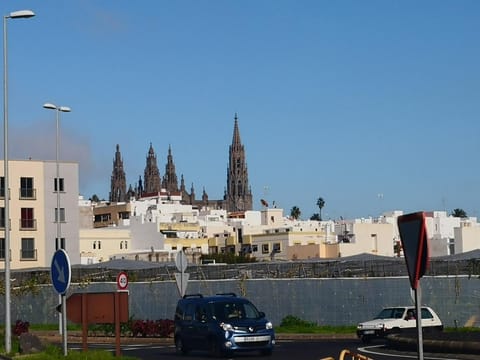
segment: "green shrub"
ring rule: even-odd
[[[318,325],[314,322],[310,322],[291,315],[289,315],[282,319],[282,320],[280,324],[281,327],[315,327]]]

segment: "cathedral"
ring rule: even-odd
[[[158,168],[156,155],[151,143],[147,154],[143,180],[140,176],[135,186],[130,185],[127,192],[125,172],[119,146],[117,143],[111,178],[111,186],[109,198],[109,202],[127,202],[133,198],[138,199],[163,193],[180,196],[182,204],[189,204],[200,208],[207,207],[214,209],[224,209],[230,212],[241,212],[253,209],[252,193],[248,180],[248,173],[244,146],[241,142],[237,115],[235,113],[232,143],[229,147],[229,161],[227,171],[227,182],[223,199],[210,201],[204,188],[200,199],[196,199],[193,183],[189,192],[186,189],[183,175],[181,175],[179,186],[171,146],[169,146],[164,176],[162,177]]]

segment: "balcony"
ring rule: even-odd
[[[37,259],[37,249],[21,249],[20,252],[20,260],[25,261],[36,261]]]
[[[19,222],[20,230],[23,231],[33,231],[37,230],[37,223],[36,219],[20,219]]]
[[[36,200],[36,189],[32,188],[20,188],[19,191],[19,199],[22,200]]]

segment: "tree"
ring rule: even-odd
[[[321,220],[319,213],[314,213],[310,218],[310,220],[322,221]]]
[[[325,205],[325,202],[323,198],[321,197],[320,196],[317,200],[316,204],[319,208],[319,219],[321,222],[322,218],[322,214],[321,216],[322,209]]]
[[[301,213],[300,209],[296,206],[293,206],[290,212],[290,216],[294,219],[296,220],[300,218]]]
[[[453,210],[451,214],[453,217],[466,218],[469,216],[467,214],[463,209],[457,208]]]

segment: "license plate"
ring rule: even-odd
[[[373,330],[366,330],[362,333],[366,335],[371,335],[375,333],[375,331]]]
[[[244,337],[239,337],[235,338],[235,342],[239,343],[242,342],[257,342],[270,341],[270,336],[246,336]]]

